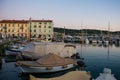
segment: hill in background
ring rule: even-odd
[[[66,35],[77,35],[81,33],[81,32],[84,33],[88,34],[89,35],[95,35],[96,34],[101,35],[99,34],[107,35],[108,33],[108,31],[104,30],[100,31],[102,30],[90,29],[81,29],[83,30],[79,29],[81,30],[75,29],[69,29],[65,28],[64,30],[64,28],[60,28],[54,27],[54,32],[60,33],[64,33],[64,31]],[[120,31],[116,31],[114,32],[110,32],[110,34],[115,35],[119,35],[120,33]]]

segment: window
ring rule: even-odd
[[[10,27],[10,24],[9,25]]]
[[[46,28],[46,26],[43,27]]]
[[[7,26],[6,23],[5,26]]]
[[[43,24],[48,24],[46,22]]]
[[[13,25],[14,27],[14,24]]]
[[[51,37],[51,35],[47,35],[50,37]]]
[[[51,26],[48,27],[51,28]]]
[[[40,33],[38,37],[41,38],[41,37]]]
[[[41,24],[41,23],[42,22],[38,23]]]
[[[34,25],[34,29],[35,28],[38,26]]]
[[[7,31],[10,32],[10,29]]]
[[[30,31],[31,32],[32,32],[31,28]]]
[[[11,31],[14,32],[14,29]]]
[[[38,27],[41,28],[41,26]]]
[[[36,30],[33,31],[36,32]]]
[[[23,30],[24,28],[22,24],[20,28],[21,29]]]

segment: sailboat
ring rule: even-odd
[[[86,27],[85,34],[86,34],[85,39],[85,43],[88,44],[89,44],[89,41],[87,35],[87,29]]]
[[[103,41],[102,36],[102,30],[100,30],[100,35],[98,40],[98,44],[101,45],[102,45],[102,39]]]
[[[110,39],[110,22],[108,22],[108,33],[107,38],[103,41],[105,46],[109,45]]]

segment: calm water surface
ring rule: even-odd
[[[94,79],[95,78],[98,76],[99,76],[100,73],[102,73],[104,68],[110,68],[112,71],[112,75],[113,73],[115,77],[119,80],[120,80],[120,46],[118,45],[113,45],[105,46],[101,45],[103,46],[97,45],[82,45],[82,47],[79,45],[77,45],[77,50],[82,57],[83,57],[87,67],[86,66],[85,70],[90,71]]]
[[[90,71],[92,75],[93,78],[97,78],[95,77],[99,76],[100,73],[102,73],[104,68],[110,68],[112,71],[112,75],[113,73],[115,77],[119,80],[120,80],[120,47],[119,45],[115,46],[115,45],[106,46],[94,45],[96,44],[92,45],[93,44],[89,45],[82,45],[82,46],[78,44],[76,44],[77,46],[77,52],[81,55],[79,56],[83,57],[87,67],[85,67],[85,70]],[[25,80],[25,78],[23,78],[20,76],[21,71],[19,67],[15,67],[14,62],[10,62],[12,63],[4,63],[2,67],[2,70],[0,70],[0,80]],[[47,77],[50,76],[57,76],[65,73],[67,72],[61,72],[63,73],[59,73],[52,75],[51,74],[45,75]],[[44,75],[40,75],[43,76],[45,76]]]

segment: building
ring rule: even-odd
[[[51,20],[31,20],[31,17],[30,20],[1,20],[0,23],[0,34],[1,34],[5,37],[24,37],[29,39],[33,38],[35,39],[39,39],[41,41],[45,41],[45,42],[47,41],[48,42],[52,40],[53,34],[53,21]]]
[[[31,29],[31,33],[29,34],[31,34],[31,38],[35,38],[38,39],[43,42],[43,41],[47,42],[46,41],[48,42],[52,40],[53,36],[53,21],[51,20],[31,20],[30,22],[32,23],[29,24]]]
[[[28,26],[28,21],[26,20],[1,20],[0,23],[0,33],[5,37],[24,37],[28,38],[29,36],[28,31],[29,33]]]

